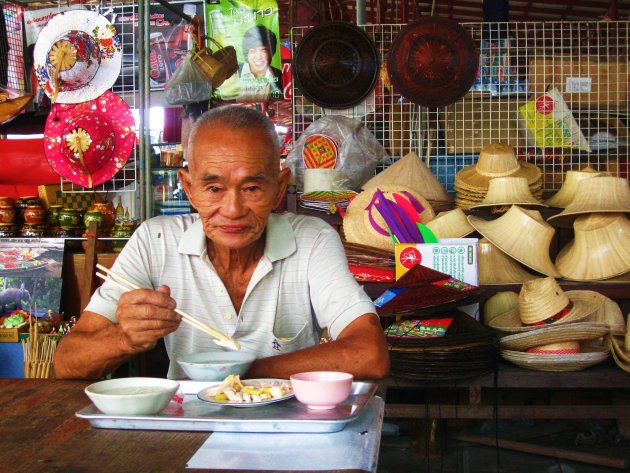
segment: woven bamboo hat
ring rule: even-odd
[[[630,212],[630,183],[624,178],[609,176],[599,176],[594,178],[579,181],[577,187],[577,192],[574,198],[563,211],[553,216],[549,217],[548,221],[557,226],[566,227],[570,228],[573,222],[577,216],[587,213],[609,213]]]
[[[565,340],[532,347],[526,350],[528,353],[547,354],[573,354],[581,352],[580,345],[579,341],[567,341]]]
[[[582,320],[599,309],[603,302],[600,294],[595,291],[578,290],[564,292],[553,277],[535,279],[524,283],[520,290],[518,307],[496,317],[489,322],[489,326],[501,331],[510,332],[517,332],[528,331],[538,328],[542,325],[563,324]]]
[[[564,181],[559,191],[546,201],[545,202],[549,207],[564,208],[573,200],[577,193],[577,189],[578,183],[582,180],[602,175],[605,173],[600,173],[588,165],[580,171],[570,170],[566,172]]]
[[[451,198],[435,175],[430,170],[418,155],[414,152],[410,152],[390,166],[370,179],[363,187],[364,188],[379,186],[386,184],[392,184],[405,186],[412,189],[423,196],[430,202],[452,202]]]
[[[502,251],[485,238],[481,238],[478,243],[478,271],[479,283],[483,285],[514,284],[521,284],[527,281],[538,278],[538,276],[528,273],[518,262]]]
[[[475,165],[465,167],[456,174],[455,182],[459,187],[463,188],[483,190],[487,190],[490,182],[493,178],[510,176],[517,177],[526,177],[528,184],[536,182],[541,178],[541,172],[539,168],[532,164],[518,161],[514,149],[510,144],[495,142],[487,145],[480,151],[478,160]]]
[[[494,294],[494,295],[487,299],[483,306],[483,320],[484,324],[489,325],[489,322],[496,317],[502,314],[518,307],[518,293],[511,291],[501,291]]]
[[[556,259],[556,268],[564,278],[573,280],[584,281],[603,280],[627,273],[630,269],[630,220],[623,213],[616,213],[608,214],[596,213],[577,218],[574,224],[574,232],[575,238],[561,250]]]
[[[614,336],[610,336],[606,338],[606,344],[616,364],[623,370],[630,373],[630,351],[629,351],[623,347],[623,337]]]
[[[544,347],[550,344],[555,344],[570,341],[574,343],[584,340],[592,340],[600,338],[606,335],[609,331],[608,327],[605,323],[597,322],[575,322],[567,324],[545,326],[530,331],[518,333],[499,338],[500,347],[507,350],[524,351],[538,347]]]
[[[594,345],[587,347],[582,347],[581,353],[565,354],[535,353],[531,353],[508,350],[501,350],[501,357],[521,367],[539,371],[557,372],[574,371],[578,371],[602,362],[609,357],[609,352],[608,348]]]
[[[469,223],[481,234],[501,250],[528,267],[548,276],[559,276],[549,256],[549,250],[552,239],[555,233],[555,229],[545,221],[537,210],[530,210],[514,205],[499,218],[489,221],[473,216],[468,216]]]
[[[627,332],[627,326],[625,318],[620,307],[616,302],[605,296],[601,295],[603,302],[599,309],[595,312],[589,315],[586,320],[589,322],[605,323],[612,335],[616,335],[625,336]]]
[[[433,220],[429,221],[426,225],[434,234],[438,238],[462,238],[474,232],[475,230],[469,223],[464,212],[460,209],[454,209],[448,211],[439,213]]]
[[[387,231],[388,226],[383,218],[373,204],[375,192],[380,189],[386,198],[393,200],[393,193],[406,194],[414,199],[425,209],[419,213],[421,222],[425,223],[433,219],[435,214],[429,202],[422,196],[413,190],[404,186],[390,184],[367,188],[356,196],[347,207],[343,222],[343,228],[346,240],[351,243],[357,243],[390,251],[394,251],[394,244]]]
[[[535,198],[532,194],[528,185],[526,177],[499,177],[492,179],[489,183],[488,192],[480,203],[473,205],[472,208],[511,205],[515,204],[522,205],[544,207],[548,207]]]

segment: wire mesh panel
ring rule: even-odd
[[[24,58],[23,52],[24,50],[22,20],[24,10],[22,6],[11,4],[4,4],[0,6],[2,15],[4,34],[0,43],[0,84],[19,90],[26,90],[26,85]]]
[[[365,102],[350,110],[338,111],[318,107],[309,102],[297,88],[293,90],[295,140],[314,121],[321,116],[342,113],[366,125],[384,145],[393,160],[411,150],[418,153],[449,191],[453,191],[454,174],[463,167],[475,163],[479,152],[487,144],[494,141],[508,142],[515,147],[520,158],[540,166],[543,172],[543,190],[552,191],[560,188],[565,171],[588,166],[628,178],[629,161],[628,152],[628,52],[629,22],[551,22],[491,23],[462,23],[474,40],[479,56],[479,66],[476,81],[467,95],[455,103],[439,109],[426,109],[410,103],[391,88],[384,69],[375,89]],[[363,28],[373,38],[384,65],[392,41],[404,25],[368,25]],[[292,45],[297,46],[308,28],[293,28]]]

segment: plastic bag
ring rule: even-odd
[[[178,67],[169,81],[165,86],[166,98],[167,103],[173,105],[181,105],[201,102],[211,99],[213,90],[211,81],[206,76],[192,60],[191,56],[187,56]]]
[[[336,171],[331,190],[352,190],[359,191],[363,185],[374,175],[377,163],[389,156],[386,151],[376,138],[363,124],[344,116],[324,116],[311,124],[302,134],[292,148],[284,164],[290,168],[293,175],[294,183],[300,193],[304,188],[304,172],[306,168],[332,168]],[[319,155],[320,162],[314,162],[313,158],[325,146],[329,147],[328,152]],[[325,160],[321,160],[321,156],[325,156]]]

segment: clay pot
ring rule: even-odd
[[[81,214],[77,209],[64,208],[59,211],[58,220],[60,226],[65,227],[79,227],[82,223],[81,218]]]
[[[50,205],[47,211],[47,223],[51,226],[55,226],[59,225],[59,213],[63,207],[62,205]]]
[[[99,211],[94,210],[90,210],[84,214],[83,219],[84,225],[87,230],[89,228],[90,222],[95,221],[97,222],[97,230],[103,232],[106,218],[104,214]]]
[[[5,196],[0,196],[0,207],[9,206],[14,207],[14,201],[11,197]]]
[[[24,223],[20,229],[20,237],[36,238],[40,238],[45,236],[47,228],[45,224],[32,224]]]
[[[19,233],[17,225],[11,223],[9,224],[0,224],[0,238],[10,238],[17,237]]]
[[[44,223],[46,217],[46,213],[45,209],[41,206],[36,205],[32,205],[25,208],[23,214],[24,220],[26,224],[39,224]]]
[[[115,223],[116,215],[116,210],[114,206],[111,202],[97,202],[92,205],[89,209],[90,212],[95,211],[99,212],[104,215],[104,222],[102,228],[103,232],[107,233],[112,229]]]
[[[0,205],[0,224],[12,224],[15,220],[16,214],[15,210],[13,206],[4,206]]]

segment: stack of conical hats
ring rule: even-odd
[[[457,207],[467,209],[482,203],[487,194],[492,180],[496,178],[509,177],[521,177],[526,179],[531,195],[536,201],[542,201],[542,171],[532,163],[519,162],[512,146],[504,143],[495,142],[486,146],[481,150],[476,164],[464,168],[456,174],[454,184],[456,195],[455,203]]]
[[[563,227],[573,227],[574,239],[561,249],[555,261],[556,267],[562,278],[581,281],[607,280],[630,272],[630,220],[627,215],[630,211],[630,186],[627,179],[604,175],[580,180],[577,185],[575,195],[562,212],[552,216],[547,221],[553,225]]]
[[[566,172],[564,181],[560,189],[551,197],[544,202],[551,207],[562,208],[566,208],[576,195],[578,184],[582,180],[602,175],[606,175],[606,173],[601,173],[589,166],[587,166],[580,170],[570,170]]]

